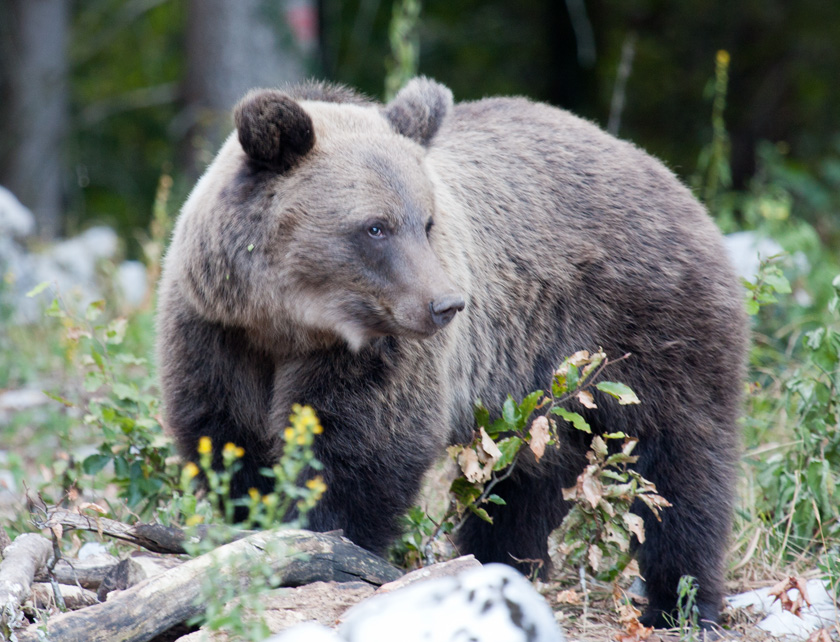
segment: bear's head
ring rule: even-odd
[[[180,260],[179,287],[201,314],[214,321],[262,332],[267,341],[301,340],[323,344],[343,340],[355,351],[380,335],[427,337],[446,325],[466,303],[435,251],[436,204],[434,190],[425,167],[425,154],[453,102],[448,89],[423,78],[409,83],[391,103],[381,107],[336,88],[308,86],[297,93],[258,89],[245,97],[234,111],[236,128],[184,206],[166,268]]]

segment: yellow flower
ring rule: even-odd
[[[183,469],[183,473],[184,477],[188,480],[192,479],[199,474],[199,469],[197,465],[193,462],[189,462]]]
[[[730,61],[730,54],[725,50],[718,50],[716,58],[717,64],[721,66],[728,66]]]
[[[295,436],[295,432],[293,428],[289,427],[287,427],[284,432],[284,437],[286,441],[291,441],[293,440]]]
[[[305,486],[309,489],[317,492],[318,496],[322,494],[326,491],[327,487],[323,480],[323,479],[320,475],[306,481]]]
[[[226,457],[231,458],[241,458],[245,452],[243,448],[236,445],[230,442],[229,442],[224,445],[223,453]]]
[[[194,526],[203,522],[203,518],[200,514],[195,514],[186,519],[186,526]]]
[[[255,488],[250,488],[248,491],[249,496],[253,502],[259,501],[260,497],[260,495],[259,491]]]
[[[199,439],[198,448],[198,453],[202,455],[210,454],[212,451],[212,442],[210,438],[206,436],[204,436]]]
[[[316,422],[312,430],[313,434],[319,435],[318,434],[323,434],[323,428],[321,424]]]

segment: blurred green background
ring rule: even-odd
[[[174,202],[179,203],[231,124],[226,111],[250,85],[275,85],[310,76],[346,83],[381,99],[389,54],[389,26],[395,8],[414,3],[386,0],[4,0],[0,8],[0,181],[37,215],[41,237],[74,233],[98,221],[115,226],[127,241],[130,256],[140,253],[133,233],[148,224],[160,175],[174,176]],[[807,215],[824,242],[836,248],[840,226],[835,189],[840,181],[840,4],[831,0],[683,0],[425,0],[413,32],[419,52],[418,70],[450,86],[459,101],[495,94],[521,94],[566,108],[606,127],[611,113],[623,51],[626,72],[619,135],[653,152],[687,180],[697,171],[697,157],[712,138],[711,100],[716,51],[725,50],[731,57],[725,116],[729,137],[732,187],[743,190],[765,169],[759,151],[764,140],[787,169],[828,185],[809,185],[806,197],[792,189],[793,199],[817,198]]]

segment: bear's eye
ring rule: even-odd
[[[430,218],[426,224],[425,228],[425,232],[428,237],[434,224],[434,221]]]
[[[377,238],[382,238],[385,234],[384,229],[381,225],[375,224],[368,227],[368,233],[370,237]]]

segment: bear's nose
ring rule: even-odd
[[[434,300],[430,304],[430,310],[433,321],[437,326],[442,328],[449,323],[457,312],[463,310],[465,306],[465,302],[462,296],[457,294],[448,294]]]

